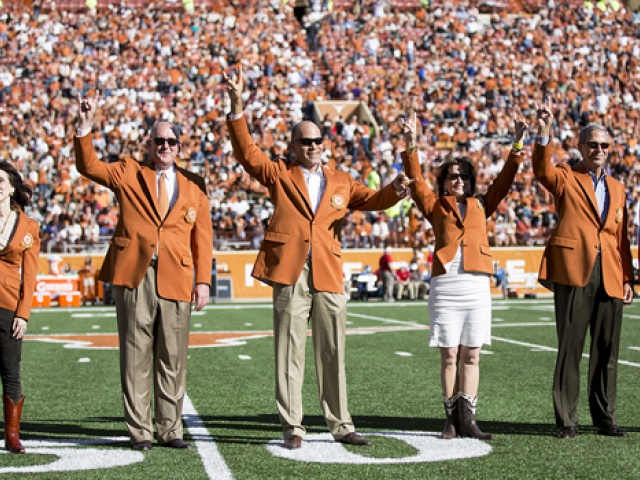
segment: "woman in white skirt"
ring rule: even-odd
[[[491,311],[490,276],[493,272],[493,264],[487,236],[486,222],[508,192],[522,160],[522,142],[527,125],[524,121],[515,120],[516,140],[503,168],[484,194],[478,194],[476,190],[476,172],[473,163],[466,157],[451,157],[438,168],[435,193],[423,177],[416,147],[416,114],[401,123],[407,150],[402,154],[405,173],[414,181],[411,185],[412,196],[418,208],[433,226],[435,237],[435,246],[429,302],[430,330],[430,346],[439,348],[441,353],[441,381],[446,420],[442,436],[447,439],[462,436],[489,440],[492,436],[481,431],[476,422],[477,395],[479,382],[479,362],[481,346],[491,342]]]

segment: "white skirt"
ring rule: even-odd
[[[461,345],[474,348],[491,344],[491,307],[490,278],[488,274],[465,272],[462,268],[462,261],[461,247],[454,258],[446,267],[447,273],[432,278],[429,297],[430,341],[429,346],[434,347],[455,347]]]

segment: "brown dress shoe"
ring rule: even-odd
[[[191,445],[183,441],[183,439],[177,438],[166,443],[162,444],[162,446],[170,448],[179,449],[190,449]]]
[[[148,451],[152,449],[152,445],[151,441],[143,441],[132,444],[132,449],[138,451]]]
[[[612,425],[608,426],[602,427],[598,429],[598,434],[600,435],[618,437],[627,437],[628,435],[626,431],[616,425]]]
[[[564,427],[559,430],[557,436],[557,438],[567,439],[571,439],[576,437],[578,434],[578,427],[576,426],[570,426],[568,427]]]
[[[284,440],[284,447],[291,450],[292,449],[297,449],[301,448],[302,442],[302,437],[298,435],[288,435]]]
[[[335,440],[344,444],[363,446],[368,446],[373,444],[370,441],[360,436],[356,432],[352,432],[341,438]]]

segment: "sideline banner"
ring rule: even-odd
[[[217,271],[215,276],[218,282],[222,279],[231,284],[230,300],[271,300],[272,291],[270,287],[251,277],[251,273],[257,252],[253,251],[213,252],[217,262]],[[537,276],[544,247],[503,247],[491,249],[496,267],[505,269],[510,287],[520,297],[527,293],[551,295],[549,291],[537,282]],[[366,265],[374,271],[378,270],[378,263],[383,251],[382,249],[350,249],[342,252],[343,272],[347,280],[352,274],[362,271]],[[81,271],[87,255],[62,255],[61,262],[64,270]],[[390,253],[394,264],[409,262],[412,257],[412,249],[393,249]],[[39,262],[39,275],[50,275],[51,262],[46,255],[41,255]],[[91,256],[94,269],[98,272],[102,264],[103,256]],[[492,287],[492,295],[502,296],[502,288]],[[70,288],[68,284],[64,286],[58,284],[55,288],[63,289]],[[637,256],[637,246],[632,246],[633,256]],[[43,284],[39,282],[39,290],[43,291]],[[426,254],[426,249],[422,251]]]

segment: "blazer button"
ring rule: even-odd
[[[151,244],[151,247],[155,248],[157,246],[155,244]]]

